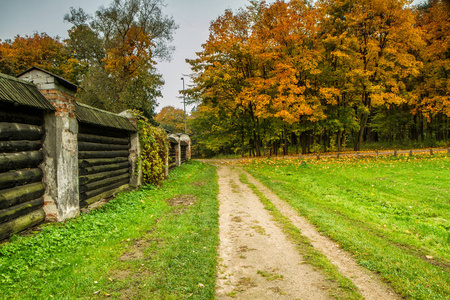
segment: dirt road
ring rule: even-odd
[[[327,280],[323,274],[312,266],[306,263],[295,247],[287,238],[257,197],[247,185],[242,183],[239,178],[240,171],[225,165],[218,165],[218,172],[219,177],[220,225],[219,267],[216,284],[216,293],[217,299],[330,299],[329,290],[332,283]],[[250,181],[287,217],[292,221],[311,242],[315,248],[325,254],[332,263],[336,265],[342,274],[353,281],[358,288],[362,296],[368,299],[399,299],[394,293],[373,274],[358,266],[351,256],[343,251],[333,242],[327,238],[322,236],[307,221],[300,217],[283,201],[253,178],[247,174]]]

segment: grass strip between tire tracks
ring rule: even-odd
[[[241,173],[240,178],[241,182],[248,185],[252,190],[260,199],[264,206],[270,213],[290,240],[294,242],[299,252],[304,258],[306,262],[320,269],[327,277],[327,279],[334,283],[332,289],[330,291],[330,295],[336,299],[364,299],[358,291],[357,287],[347,278],[338,272],[337,268],[327,259],[325,255],[315,250],[307,238],[302,235],[300,230],[272,204],[256,186],[249,182],[246,174]]]

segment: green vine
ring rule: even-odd
[[[141,165],[143,176],[143,184],[153,184],[158,185],[165,179],[165,172],[167,153],[168,142],[167,141],[167,133],[161,128],[152,126],[148,121],[149,120],[138,113],[139,112],[134,111],[138,121],[137,123],[139,132],[139,138],[141,149],[141,153],[137,162],[142,164]]]

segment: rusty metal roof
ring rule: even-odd
[[[45,97],[40,93],[34,84],[16,78],[5,74],[0,73],[0,101],[14,104],[18,104],[45,110],[55,110]]]
[[[78,121],[81,122],[86,123],[119,129],[136,132],[137,130],[131,122],[125,117],[106,111],[96,108],[81,103],[75,102],[75,113]]]

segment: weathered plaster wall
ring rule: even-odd
[[[78,125],[75,115],[75,92],[71,91],[60,84],[57,78],[47,73],[37,70],[33,70],[22,75],[21,79],[33,82],[56,110],[56,112],[46,114],[44,120],[45,133],[44,146],[44,160],[42,167],[44,174],[44,181],[46,185],[44,200],[44,209],[46,213],[46,218],[50,220],[61,221],[77,216],[80,212],[79,203],[78,178],[78,154],[77,143]]]

